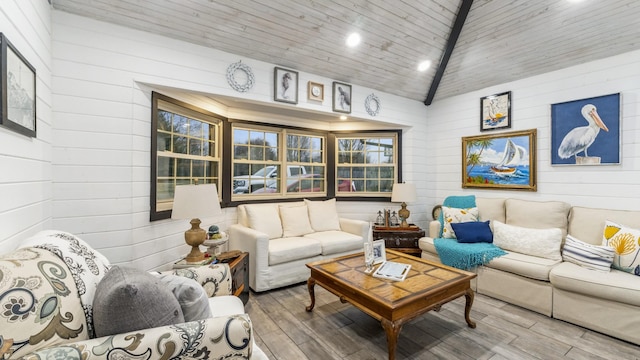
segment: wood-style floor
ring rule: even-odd
[[[404,325],[400,334],[396,359],[435,359],[460,360],[569,359],[640,359],[640,347],[482,295],[476,295],[472,310],[471,317],[477,324],[476,329],[468,328],[464,318],[464,297],[444,305],[439,312],[431,311]],[[261,293],[252,292],[246,308],[252,321],[257,345],[273,360],[387,359],[386,336],[381,324],[348,303],[344,304],[335,296],[319,286],[315,286],[316,306],[312,313],[305,312],[305,308],[310,302],[306,284],[293,286]]]

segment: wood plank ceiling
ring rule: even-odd
[[[55,9],[93,18],[206,46],[239,55],[417,100],[424,101],[435,76],[462,0],[233,0],[51,0]],[[640,49],[640,0],[584,0],[580,2],[565,0],[476,0],[471,7],[453,52],[435,92],[434,101],[499,84],[634,50]],[[364,39],[358,47],[351,49],[345,46],[345,38],[352,31],[359,31]],[[431,60],[432,66],[425,72],[416,71],[421,60]]]

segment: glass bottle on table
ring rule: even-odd
[[[365,238],[364,247],[365,271],[365,273],[371,273],[373,270],[374,255],[373,252],[373,225],[370,221],[368,235],[366,240]]]

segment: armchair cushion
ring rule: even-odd
[[[198,320],[203,320],[211,317],[212,315],[207,295],[203,287],[195,280],[180,276],[168,274],[160,274],[159,278],[163,284],[167,286],[172,292],[178,301],[184,316],[186,322]]]
[[[113,266],[98,285],[93,302],[95,332],[97,336],[104,336],[180,323],[184,323],[184,317],[179,302],[170,290],[156,277],[148,273],[136,269],[117,266]]]

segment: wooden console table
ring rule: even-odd
[[[397,227],[393,228],[373,228],[373,240],[381,239],[385,239],[385,248],[394,250],[420,257],[421,255],[421,250],[418,245],[418,241],[420,238],[425,236],[425,230],[416,227],[407,229]]]

